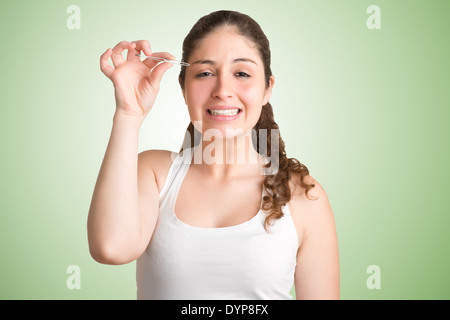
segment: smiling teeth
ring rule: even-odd
[[[210,110],[212,109],[208,110],[209,113],[214,116],[231,116],[236,115],[239,113],[239,109],[235,109],[217,110]]]

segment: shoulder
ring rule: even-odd
[[[296,174],[291,178],[289,182],[292,196],[291,199],[290,204],[296,212],[306,206],[310,209],[318,209],[322,206],[329,204],[328,197],[324,188],[317,180],[310,175],[303,176],[303,183],[313,187],[308,190],[301,184],[300,175]]]
[[[147,174],[153,174],[159,190],[160,192],[164,184],[171,165],[177,154],[177,153],[167,150],[158,150],[147,150],[139,153],[138,158],[138,168],[139,174],[145,175]]]
[[[145,161],[147,161],[151,164],[155,164],[157,165],[161,163],[162,162],[167,162],[167,160],[172,158],[172,155],[176,155],[177,154],[169,150],[152,149],[150,150],[146,150],[139,153],[139,159],[141,159]]]
[[[330,225],[334,227],[334,217],[330,203],[326,192],[323,186],[314,178],[310,175],[305,176],[303,180],[305,184],[314,185],[314,186],[306,192],[306,188],[301,185],[300,180],[300,176],[296,175],[291,179],[290,184],[292,196],[288,204],[294,222],[299,236],[299,246],[308,234],[315,232],[319,232],[330,228]]]

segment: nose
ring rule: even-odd
[[[233,96],[233,90],[231,80],[227,76],[222,74],[223,75],[217,75],[216,78],[216,82],[215,87],[212,93],[212,96],[219,99],[224,100]]]

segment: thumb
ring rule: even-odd
[[[164,63],[159,63],[151,72],[150,76],[149,77],[149,83],[154,89],[158,91],[159,89],[160,83],[163,76],[166,71],[172,67],[173,67],[173,63],[162,62]]]

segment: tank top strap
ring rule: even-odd
[[[194,148],[189,148],[180,153],[176,155],[169,169],[167,177],[159,196],[159,201],[160,207],[164,203],[168,204],[171,209],[174,206],[177,194],[183,180],[190,166],[193,152]]]

